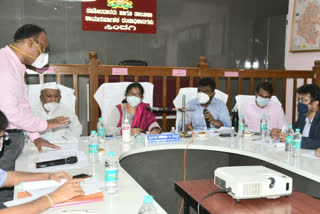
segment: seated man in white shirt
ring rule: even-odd
[[[42,88],[40,98],[40,102],[39,102],[32,106],[32,110],[35,116],[47,119],[55,118],[57,115],[61,116],[70,117],[70,122],[68,125],[60,127],[54,129],[50,129],[40,133],[41,135],[48,134],[53,134],[56,136],[69,136],[80,137],[82,130],[82,126],[79,121],[78,118],[72,110],[66,105],[60,102],[61,98],[61,92],[58,85],[54,81],[49,83],[45,83]]]
[[[1,205],[0,214],[20,214],[29,213],[27,214],[39,213],[58,203],[63,202],[76,196],[85,194],[84,193],[79,183],[84,179],[72,179],[72,176],[64,172],[50,173],[31,173],[12,171],[5,171],[0,168],[0,188],[14,186],[22,182],[30,181],[49,180],[55,180],[59,182],[62,179],[67,179],[68,181],[57,190],[34,201],[18,206],[3,209],[4,207],[2,203],[6,201],[0,201]],[[4,150],[5,148],[6,140],[8,140],[5,130],[8,125],[8,121],[2,111],[0,111],[0,156],[4,146]]]

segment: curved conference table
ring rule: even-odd
[[[66,207],[49,209],[44,213],[62,213],[63,210],[73,210],[98,209],[103,213],[138,213],[138,210],[141,205],[144,195],[149,194],[154,196],[157,209],[159,213],[178,213],[181,202],[181,197],[175,192],[174,185],[175,181],[183,180],[183,161],[185,148],[192,138],[186,138],[182,139],[180,144],[162,145],[145,145],[142,143],[136,143],[124,144],[117,138],[107,139],[102,147],[106,150],[105,154],[99,156],[100,161],[94,167],[90,167],[68,170],[70,174],[86,173],[93,174],[99,179],[103,180],[103,173],[104,169],[103,164],[108,151],[115,151],[118,156],[120,161],[119,178],[119,193],[112,197],[105,195],[104,202],[98,202]],[[320,159],[312,157],[313,150],[301,150],[301,156],[298,158],[294,158],[284,151],[284,147],[278,146],[276,147],[269,143],[263,143],[258,140],[259,136],[253,136],[240,138],[236,137],[222,137],[211,135],[207,137],[195,137],[193,142],[188,148],[186,159],[186,169],[187,180],[213,178],[215,169],[222,166],[253,165],[262,165],[273,169],[283,173],[293,178],[293,187],[297,190],[315,196],[320,196]],[[33,145],[28,144],[25,148],[23,153],[18,159],[16,163],[16,170],[26,171],[25,163],[34,162],[37,151]],[[87,152],[88,148],[88,138],[82,136],[79,149]]]

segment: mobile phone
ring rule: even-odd
[[[92,177],[86,174],[82,173],[83,174],[78,174],[73,176],[73,179],[79,178],[83,178]]]

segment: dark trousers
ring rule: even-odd
[[[9,133],[10,138],[11,142],[9,145],[4,145],[2,150],[3,150],[1,155],[0,158],[0,168],[6,171],[14,171],[15,169],[15,161],[21,153],[24,147],[24,136],[23,132],[19,132],[21,133]],[[13,199],[13,187],[9,188],[0,188],[0,209],[5,207],[2,203]]]

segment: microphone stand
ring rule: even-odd
[[[182,96],[182,110],[183,108],[182,115],[182,131],[180,133],[180,137],[185,138],[193,136],[189,134],[188,134],[186,130],[185,129],[185,115],[186,113],[184,112],[188,110],[184,107],[186,107],[186,96],[184,93]]]

